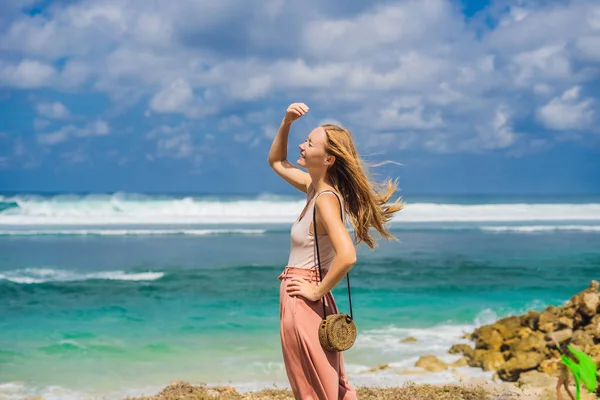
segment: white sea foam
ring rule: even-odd
[[[486,226],[479,228],[485,231],[498,232],[532,233],[539,232],[568,231],[596,232],[600,232],[600,225],[527,225],[525,226]]]
[[[262,195],[240,199],[221,199],[213,197],[190,197],[154,196],[118,193],[110,195],[62,195],[50,197],[20,195],[1,199],[6,203],[16,203],[17,207],[8,208],[0,212],[0,225],[103,225],[225,223],[292,223],[305,205],[305,199],[286,196]],[[408,203],[403,211],[397,214],[394,221],[401,222],[467,222],[490,221],[600,221],[600,203],[578,204],[476,204],[472,205],[427,203]]]
[[[41,386],[32,386],[26,385],[20,382],[7,382],[5,383],[0,383],[0,399],[5,400],[20,400],[26,398],[42,398],[45,400],[76,400],[92,398],[100,398],[108,400],[115,400],[122,399],[126,397],[139,396],[157,393],[162,388],[157,386],[150,386],[143,388],[133,389],[129,388],[121,391],[115,391],[107,392],[102,389],[86,392],[57,385]]]
[[[24,284],[34,284],[48,282],[75,281],[92,280],[90,279],[101,280],[145,281],[151,281],[159,279],[164,276],[164,272],[149,272],[129,273],[122,271],[108,271],[85,273],[79,273],[70,271],[45,268],[27,268],[18,270],[0,272],[0,280],[7,280],[15,283]]]
[[[75,235],[80,236],[153,236],[176,235],[206,236],[217,235],[259,235],[264,234],[267,230],[257,229],[32,229],[28,230],[0,230],[0,236],[33,236],[42,235],[71,236]]]
[[[416,362],[422,355],[433,355],[450,364],[463,356],[459,354],[449,354],[448,350],[453,344],[462,343],[473,345],[468,339],[462,338],[464,334],[483,324],[491,323],[502,316],[520,314],[533,305],[538,309],[544,305],[535,300],[532,304],[524,305],[524,309],[495,311],[490,309],[484,309],[479,313],[471,324],[454,324],[449,322],[426,328],[404,328],[391,325],[383,328],[360,331],[355,345],[346,357],[345,369],[353,386],[368,386],[393,387],[401,386],[407,382],[437,384],[455,383],[460,379],[482,379],[491,380],[494,371],[484,371],[480,368],[464,367],[450,368],[444,371],[432,373],[423,373],[421,368],[415,367]],[[251,370],[250,375],[257,379],[244,378],[248,371],[223,369],[222,380],[209,382],[209,385],[227,384],[234,387],[241,392],[260,390],[275,385],[280,388],[289,388],[283,363],[279,361],[270,361],[267,354],[264,361],[255,361],[250,366]],[[21,397],[6,397],[11,398],[33,397],[43,395],[44,398],[58,398],[53,393],[62,393],[66,399],[74,398],[75,392],[68,389],[57,387],[35,390],[13,383],[7,383],[7,392],[20,393]],[[390,369],[371,372],[366,371],[383,363],[388,364]],[[120,397],[114,393],[102,393],[103,399],[124,398],[124,391]],[[128,388],[128,396],[141,395],[142,391]],[[403,343],[402,340],[410,336],[415,337],[417,341]],[[159,387],[152,390],[143,390],[146,394],[159,392]]]
[[[417,360],[424,355],[433,355],[450,364],[463,356],[459,354],[449,354],[448,350],[454,343],[471,343],[462,335],[473,330],[479,324],[456,324],[446,323],[427,328],[400,328],[392,325],[384,328],[359,331],[356,343],[346,356],[345,369],[352,384],[356,386],[401,386],[406,382],[440,384],[456,382],[458,379],[451,369],[434,373],[426,373],[422,368],[414,367]],[[233,386],[242,391],[256,391],[275,384],[281,388],[290,388],[285,376],[284,364],[280,362],[270,362],[268,363],[256,363],[253,367],[254,371],[262,371],[264,379],[253,381],[236,380],[230,381],[212,382],[212,384],[225,384]],[[455,371],[466,378],[476,378],[491,379],[493,373],[470,367],[457,367]],[[381,364],[387,364],[391,368],[374,372],[366,371]],[[402,340],[410,336],[414,337],[418,341],[402,343]]]

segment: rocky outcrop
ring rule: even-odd
[[[418,340],[414,337],[412,336],[408,336],[410,337],[407,337],[401,340],[402,343],[416,342]]]
[[[446,370],[448,366],[445,362],[439,359],[433,355],[425,355],[420,357],[418,361],[415,364],[415,366],[423,368],[430,372],[438,372]]]
[[[600,303],[599,282],[594,280],[587,289],[575,295],[563,306],[551,306],[542,311],[530,311],[520,316],[512,316],[501,319],[492,324],[482,326],[464,336],[474,342],[474,347],[464,344],[457,344],[450,347],[449,354],[462,354],[466,359],[467,364],[473,367],[496,371],[499,378],[505,381],[516,382],[522,377],[539,377],[538,373],[554,374],[558,365],[556,361],[560,355],[551,338],[552,334],[559,343],[567,342],[588,354],[600,365]]]

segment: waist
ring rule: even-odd
[[[302,268],[291,266],[286,266],[284,270],[280,275],[278,279],[283,280],[290,279],[296,277],[304,278],[304,279],[315,282],[320,282],[320,277],[318,268]],[[327,275],[327,270],[323,270],[322,273],[323,278]]]

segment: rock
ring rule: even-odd
[[[578,330],[574,332],[571,340],[571,344],[583,348],[594,345],[594,342],[591,336],[586,332],[582,330]]]
[[[541,312],[547,312],[552,314],[557,315],[560,310],[560,308],[556,306],[551,305],[547,307]]]
[[[466,356],[468,358],[472,358],[475,350],[468,345],[466,344],[455,344],[453,345],[452,345],[448,352],[451,354],[462,354]]]
[[[503,380],[511,382],[516,382],[522,372],[524,372],[536,369],[545,358],[544,355],[537,352],[525,352],[523,353],[518,353],[504,363],[504,364],[498,371],[499,377]]]
[[[463,356],[459,359],[451,363],[450,365],[454,367],[460,367],[467,366],[468,364],[468,358]]]
[[[367,373],[371,373],[383,370],[387,370],[392,368],[387,364],[382,364],[363,372]]]
[[[597,312],[598,307],[600,304],[600,294],[596,293],[584,293],[579,308],[583,315],[589,317],[593,317]]]
[[[415,366],[423,368],[430,372],[439,372],[443,371],[447,369],[447,364],[435,356],[433,355],[423,355],[419,359],[415,364]]]
[[[399,375],[408,375],[421,374],[425,374],[429,372],[427,371],[412,369],[406,369],[398,372]]]
[[[558,322],[557,316],[554,312],[546,310],[540,314],[538,325],[538,329],[543,332],[551,332],[555,330]]]
[[[600,368],[600,343],[589,347],[585,349],[584,350]]]
[[[492,371],[496,370],[495,376],[504,381],[515,382],[519,385],[533,385],[532,381],[544,374],[557,376],[561,352],[554,346],[552,335],[560,343],[568,343],[588,354],[600,367],[600,282],[592,281],[589,287],[573,296],[566,305],[548,307],[542,311],[530,311],[522,315],[503,318],[492,324],[482,326],[474,330],[471,335],[465,333],[464,338],[471,338],[475,348],[465,344],[457,344],[450,347],[449,354],[464,354],[462,358],[451,364],[453,366],[467,365]],[[518,378],[529,371],[536,371],[528,375],[524,375],[524,380]]]
[[[522,373],[518,379],[519,387],[530,386],[528,387],[543,388],[552,387],[556,385],[556,378],[535,370]]]
[[[216,387],[205,388],[205,394],[212,397],[217,398],[241,398],[241,396],[234,387],[230,386],[218,386]],[[199,398],[207,398],[203,396]],[[176,398],[180,398],[179,396]]]
[[[574,305],[567,305],[560,311],[559,318],[564,317],[572,320],[575,316],[577,313],[577,307]]]
[[[415,342],[418,340],[414,337],[412,336],[408,336],[410,337],[407,337],[401,340],[402,343]]]
[[[537,330],[538,328],[539,320],[541,313],[537,311],[528,311],[527,313],[520,317],[522,325],[528,327],[532,330]]]
[[[505,341],[502,346],[500,350],[500,351],[504,353],[511,354],[511,349],[519,343],[522,339],[516,337]]]
[[[557,358],[553,359],[547,359],[542,361],[538,367],[537,371],[550,375],[556,374],[558,371],[558,366],[559,360],[560,359]]]
[[[523,352],[527,352],[536,351],[542,353],[546,350],[547,344],[543,333],[539,332],[534,332],[532,335],[525,338],[517,341],[510,349],[513,354]]]
[[[595,345],[588,346],[585,350],[586,353],[591,357],[600,356],[600,344],[593,344]]]
[[[573,319],[566,316],[562,316],[558,318],[558,324],[557,328],[560,329],[566,328],[571,329],[573,329]]]
[[[494,351],[488,351],[483,357],[481,362],[482,368],[486,371],[494,371],[501,367],[505,362],[504,356],[500,352]]]
[[[590,335],[595,341],[600,342],[600,314],[596,314],[591,320],[590,322],[586,327],[585,325],[584,331]]]
[[[476,367],[481,368],[483,364],[483,360],[486,355],[487,355],[488,351],[489,350],[479,349],[475,349],[473,352],[471,357],[468,357],[468,365],[472,367]]]
[[[589,317],[596,315],[598,308],[600,304],[600,295],[595,287],[595,283],[591,283],[589,288],[573,296],[569,301],[567,305],[576,307],[579,312],[583,315]]]
[[[485,328],[480,331],[477,337],[475,348],[477,349],[500,350],[504,340],[502,333],[496,329],[496,325],[492,326],[486,326],[481,328]],[[506,328],[500,326],[502,331],[506,333]]]
[[[589,318],[580,312],[578,311],[573,318],[573,329],[576,330],[582,327],[585,327],[589,321]]]
[[[558,331],[552,332],[552,334],[559,343],[563,343],[565,341],[569,339],[573,336],[573,332],[572,329],[563,329]],[[545,337],[546,340],[551,340],[551,335],[547,334]]]
[[[219,392],[220,396],[228,396],[239,395],[237,391],[234,387],[230,386],[222,386]]]
[[[505,331],[506,329],[503,325],[489,324],[488,324],[475,329],[473,333],[473,340],[477,340],[481,338],[487,337],[491,335],[493,331]]]
[[[535,334],[536,332],[530,328],[528,327],[521,327],[515,331],[515,335],[514,338],[520,339],[524,339],[529,337]]]
[[[499,320],[494,324],[496,327],[503,326],[505,330],[498,330],[501,334],[504,340],[510,339],[515,336],[515,332],[522,328],[522,322],[520,317],[516,316],[511,316],[509,317],[503,318]]]

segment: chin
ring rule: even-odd
[[[304,159],[301,157],[299,157],[297,161],[297,162],[299,165],[303,165],[304,163]]]

